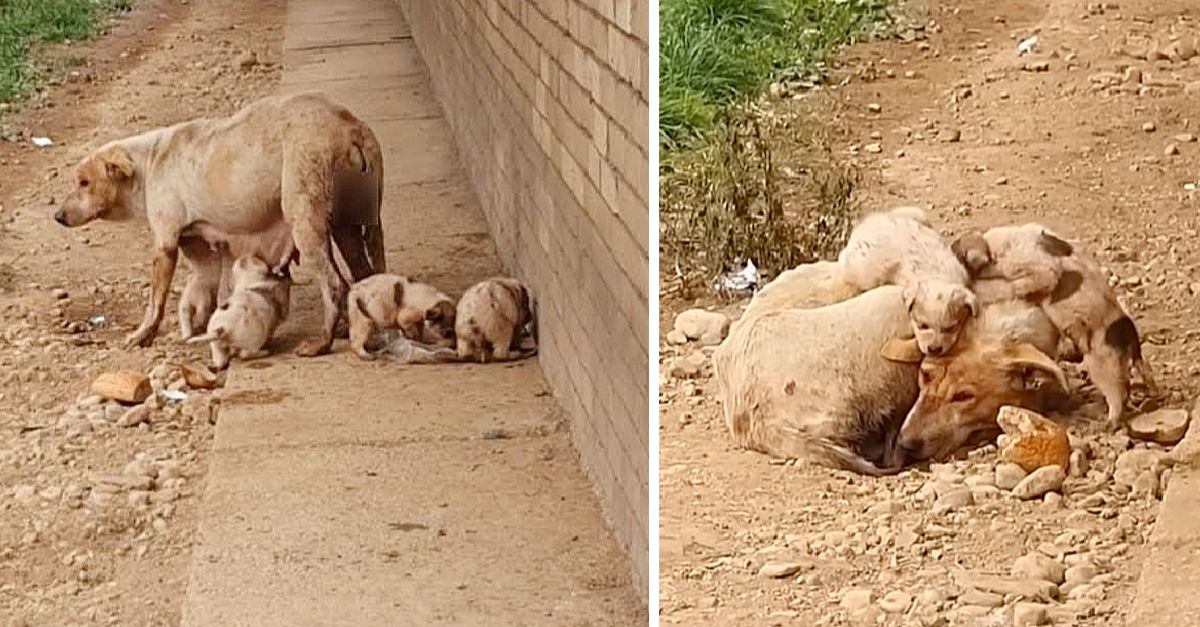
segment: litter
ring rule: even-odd
[[[1020,41],[1017,48],[1018,52],[1018,55],[1021,56],[1035,52],[1039,42],[1037,34]]]
[[[106,322],[106,317],[103,315],[97,315],[89,319],[90,323],[95,326],[103,326]]]
[[[401,363],[408,364],[417,363],[424,364],[457,362],[458,358],[456,351],[452,349],[430,346],[422,343],[409,340],[400,331],[393,329],[387,329],[374,334],[367,345],[367,349],[377,356],[388,356]]]
[[[166,389],[161,391],[161,395],[168,400],[178,401],[182,401],[187,398],[187,394],[183,391]]]
[[[727,274],[719,279],[716,286],[718,290],[723,290],[734,293],[750,293],[754,292],[760,281],[760,276],[758,271],[752,260],[747,260],[745,265],[742,269],[732,273]]]
[[[35,146],[40,147],[47,147],[52,146],[54,142],[50,138],[46,137],[32,137],[31,141]]]
[[[1187,183],[1183,186],[1186,191],[1192,192],[1190,191],[1196,191],[1197,187],[1198,186],[1194,183]]]

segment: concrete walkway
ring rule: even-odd
[[[358,361],[338,342],[333,355],[305,361],[284,352],[259,364],[234,366],[224,396],[183,613],[183,625],[607,625],[646,624],[645,610],[631,584],[627,563],[608,534],[592,488],[580,468],[554,401],[549,396],[536,359],[509,365],[403,366]],[[424,278],[455,295],[477,280],[502,271],[467,178],[460,169],[450,135],[403,17],[390,0],[291,0],[286,25],[284,91],[324,90],[371,124],[384,147],[386,164],[384,208],[390,270]],[[284,329],[284,347],[317,327],[317,288],[309,282],[294,290],[293,318]]]

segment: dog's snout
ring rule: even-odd
[[[944,352],[944,348],[940,345],[930,345],[927,350],[928,354],[931,355],[936,356],[940,355]]]
[[[907,458],[914,459],[924,459],[926,456],[924,452],[926,442],[920,437],[906,437],[902,436],[899,440],[898,444],[905,453]]]
[[[58,209],[54,214],[54,220],[61,225],[65,226],[69,226],[67,223],[66,212],[62,209]]]

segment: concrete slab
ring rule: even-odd
[[[595,493],[578,462],[536,360],[504,365],[406,366],[357,360],[338,341],[334,354],[314,359],[294,358],[289,347],[315,330],[320,312],[317,288],[301,269],[293,294],[292,313],[273,345],[276,355],[263,361],[235,365],[225,388],[182,615],[183,626],[242,625],[645,625],[645,607],[632,584],[626,562],[605,527]],[[403,41],[409,29],[391,0],[290,0],[288,9],[284,90],[316,89],[328,93],[370,122],[383,147],[386,167],[383,217],[390,270],[424,278],[455,295],[477,281],[503,270],[415,47]]]

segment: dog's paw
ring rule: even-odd
[[[125,337],[125,348],[130,349],[137,347],[148,347],[153,341],[156,329],[152,328],[140,328]]]
[[[310,339],[300,343],[295,352],[299,357],[315,357],[329,353],[331,348],[331,343],[318,339]]]

